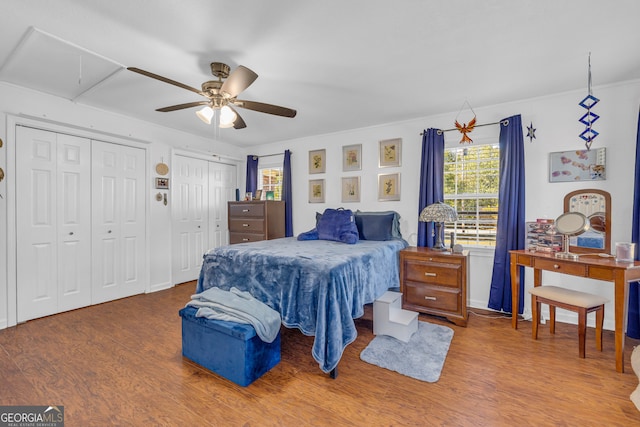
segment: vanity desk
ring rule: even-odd
[[[624,372],[624,346],[626,318],[626,301],[628,297],[628,282],[640,281],[640,261],[630,262],[616,262],[614,257],[603,258],[595,254],[584,255],[575,259],[563,259],[555,257],[553,253],[534,252],[523,250],[512,250],[510,254],[510,262],[512,301],[512,328],[517,329],[518,306],[520,289],[520,266],[534,268],[534,286],[540,286],[542,282],[542,272],[547,271],[605,281],[614,282],[615,336],[616,370],[620,373]]]

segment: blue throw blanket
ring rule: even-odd
[[[399,287],[399,251],[408,245],[404,240],[376,241],[359,241],[353,245],[323,240],[299,241],[293,237],[250,243],[243,243],[214,249],[205,254],[197,288],[197,293],[213,287],[224,289],[236,288],[246,291],[281,314],[282,322],[286,327],[299,329],[306,335],[315,336],[312,354],[324,372],[329,372],[336,367],[346,346],[356,339],[357,331],[353,320],[364,315],[364,305],[373,302],[391,287]]]
[[[200,293],[193,295],[192,300],[185,305],[198,308],[195,317],[203,317],[220,320],[248,324],[253,326],[258,336],[265,342],[269,343],[273,342],[279,333],[281,322],[279,313],[254,298],[247,292],[243,292],[233,287],[228,291],[214,287]]]

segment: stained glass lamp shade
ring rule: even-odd
[[[433,249],[440,250],[444,250],[445,248],[442,237],[442,224],[445,222],[453,222],[457,221],[458,217],[456,210],[449,205],[442,202],[437,202],[424,208],[421,212],[419,217],[419,221],[424,222],[434,222],[436,233],[436,241]]]

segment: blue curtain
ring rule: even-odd
[[[258,156],[252,155],[247,155],[246,180],[246,192],[250,192],[254,195],[257,188],[258,162],[259,159]]]
[[[291,166],[291,154],[290,150],[285,150],[284,159],[283,170],[282,199],[285,203],[285,237],[293,237],[292,212],[292,189]]]
[[[635,170],[634,195],[632,225],[632,242],[636,244],[635,259],[640,261],[638,246],[640,243],[640,112],[639,115],[637,129],[636,152]],[[631,282],[629,287],[627,335],[633,338],[640,338],[640,282]]]
[[[427,206],[435,202],[444,201],[444,185],[443,181],[444,173],[444,133],[435,129],[431,128],[423,132],[422,149],[422,156],[420,176],[420,186],[418,214]],[[422,247],[433,247],[435,243],[434,236],[434,226],[433,222],[426,223],[418,221],[417,246]]]
[[[499,201],[496,244],[488,307],[495,310],[511,313],[512,309],[511,276],[510,271],[510,250],[525,249],[525,180],[524,157],[524,141],[520,114],[501,120],[509,123],[500,125],[499,146],[500,150],[499,179]],[[522,313],[524,304],[524,283],[521,279],[519,296],[518,313]]]

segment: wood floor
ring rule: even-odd
[[[282,362],[246,389],[204,370],[181,356],[181,320],[177,313],[196,288],[193,282],[164,291],[142,295],[31,321],[0,331],[0,405],[64,405],[66,426],[97,426],[112,425],[135,426],[390,426],[621,426],[640,425],[640,414],[628,397],[639,382],[629,363],[630,352],[639,341],[627,338],[624,375],[615,371],[613,332],[605,331],[603,353],[596,352],[593,328],[587,332],[587,359],[578,359],[578,339],[575,325],[558,324],[555,337],[548,334],[548,328],[542,325],[538,342],[531,339],[531,322],[522,322],[519,330],[512,330],[509,318],[489,318],[471,314],[467,329],[433,317],[421,316],[420,320],[448,325],[456,331],[439,382],[425,383],[367,364],[358,357],[372,338],[372,307],[357,322],[359,337],[347,347],[340,363],[338,379],[333,380],[321,372],[310,353],[313,339],[295,330],[282,329]]]

